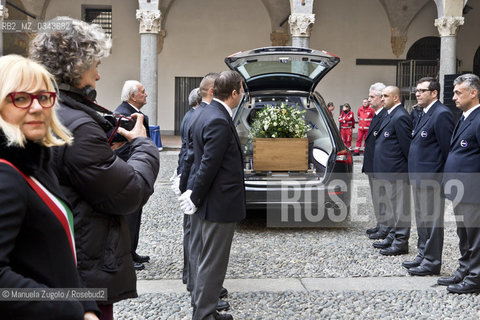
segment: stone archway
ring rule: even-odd
[[[430,36],[429,37],[425,37],[418,40],[410,47],[407,53],[406,58],[408,60],[440,60],[440,37]]]

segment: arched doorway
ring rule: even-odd
[[[407,60],[440,60],[440,37],[429,36],[431,37],[425,37],[418,40],[412,45],[408,51],[407,56]]]
[[[406,60],[399,62],[397,66],[397,85],[400,89],[401,93],[401,98],[408,111],[416,102],[416,98],[414,93],[414,89],[418,80],[424,77],[437,77],[439,69],[440,51],[440,38],[431,36],[432,37],[425,37],[418,40],[411,46],[407,53]]]
[[[480,76],[480,47],[479,47],[476,52],[474,56],[473,67],[473,73],[477,75],[478,76]]]

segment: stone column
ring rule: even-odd
[[[441,39],[440,65],[439,76],[440,83],[441,87],[442,95],[444,94],[444,76],[447,74],[456,74],[456,36],[458,29],[458,27],[464,24],[464,17],[457,17],[449,16],[447,17],[442,17],[435,20],[435,25],[438,29]]]
[[[148,116],[150,125],[157,125],[158,121],[157,116],[158,111],[157,108],[158,84],[157,73],[158,65],[157,60],[158,34],[160,30],[160,21],[161,15],[160,10],[136,10],[136,18],[140,21],[139,33],[141,34],[140,75],[140,82],[144,85],[147,95],[147,104],[142,108],[142,112]]]
[[[292,37],[292,46],[299,47],[309,48],[309,42],[312,25],[314,24],[315,20],[315,14],[296,13],[292,13],[289,17],[290,32]]]
[[[8,18],[8,10],[5,6],[5,0],[1,0],[0,9],[0,23],[3,22],[4,19]],[[3,56],[3,33],[4,32],[0,31],[0,56]]]

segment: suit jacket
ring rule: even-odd
[[[138,113],[128,102],[124,101],[116,108],[115,113],[121,114],[127,116],[129,116],[134,113]],[[130,156],[131,152],[131,145],[132,144],[128,143],[121,148],[115,151],[115,154],[122,159],[122,160],[127,161]],[[149,122],[148,118],[145,114],[143,123],[146,130],[147,136],[150,137],[149,126]]]
[[[480,127],[480,107],[471,113],[462,123],[458,123],[454,130],[450,144],[450,151],[447,158],[444,169],[444,176],[443,181],[445,185],[447,182],[454,183],[455,187],[451,188],[449,183],[446,185],[444,190],[447,198],[453,201],[468,203],[480,204],[479,190],[480,188]]]
[[[189,130],[191,123],[191,119],[196,109],[192,108],[184,115],[180,127],[180,134],[182,141],[181,149],[179,155],[177,170],[177,173],[180,174],[182,173],[183,165],[184,158],[185,158],[188,147],[188,136]]]
[[[128,102],[124,101],[116,108],[115,112],[126,116],[129,116],[134,113],[140,113],[144,115],[144,119],[143,123],[145,128],[146,128],[147,136],[150,137],[149,128],[149,120],[148,116],[144,114],[140,111],[140,112],[135,110]]]
[[[190,175],[190,172],[195,172],[194,164],[193,162],[194,156],[192,134],[192,126],[195,122],[198,117],[203,111],[207,105],[203,100],[191,115],[189,121],[186,125],[185,131],[186,139],[185,153],[182,155],[182,159],[179,159],[179,162],[182,162],[181,171],[180,169],[181,174],[179,188],[182,193],[188,189],[192,189],[193,185],[193,178],[194,174]]]
[[[412,140],[410,146],[408,158],[408,170],[411,183],[419,187],[422,180],[435,180],[441,183],[443,169],[449,150],[451,137],[454,126],[453,115],[449,108],[437,100],[428,111],[417,121],[417,125],[412,129]]]
[[[399,105],[389,114],[385,116],[376,134],[375,149],[374,166],[373,166],[375,178],[393,181],[399,179],[407,179],[408,167],[408,156],[411,139],[411,120],[410,116],[403,106]]]
[[[192,202],[197,206],[199,217],[208,221],[228,223],[237,222],[245,218],[246,214],[243,157],[239,139],[233,121],[224,106],[214,99],[211,104],[205,107],[191,127],[194,156],[194,165],[196,169],[194,175],[194,182],[191,197]]]
[[[379,113],[374,116],[370,124],[365,142],[364,159],[363,163],[362,172],[368,174],[373,173],[373,162],[375,150],[375,143],[376,137],[375,133],[379,128],[382,123],[383,119],[387,113],[387,109],[382,109]]]

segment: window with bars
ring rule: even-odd
[[[91,23],[94,23],[99,25],[103,28],[104,32],[112,37],[112,11],[111,7],[107,8],[101,7],[103,8],[91,7],[84,7],[84,21]]]

